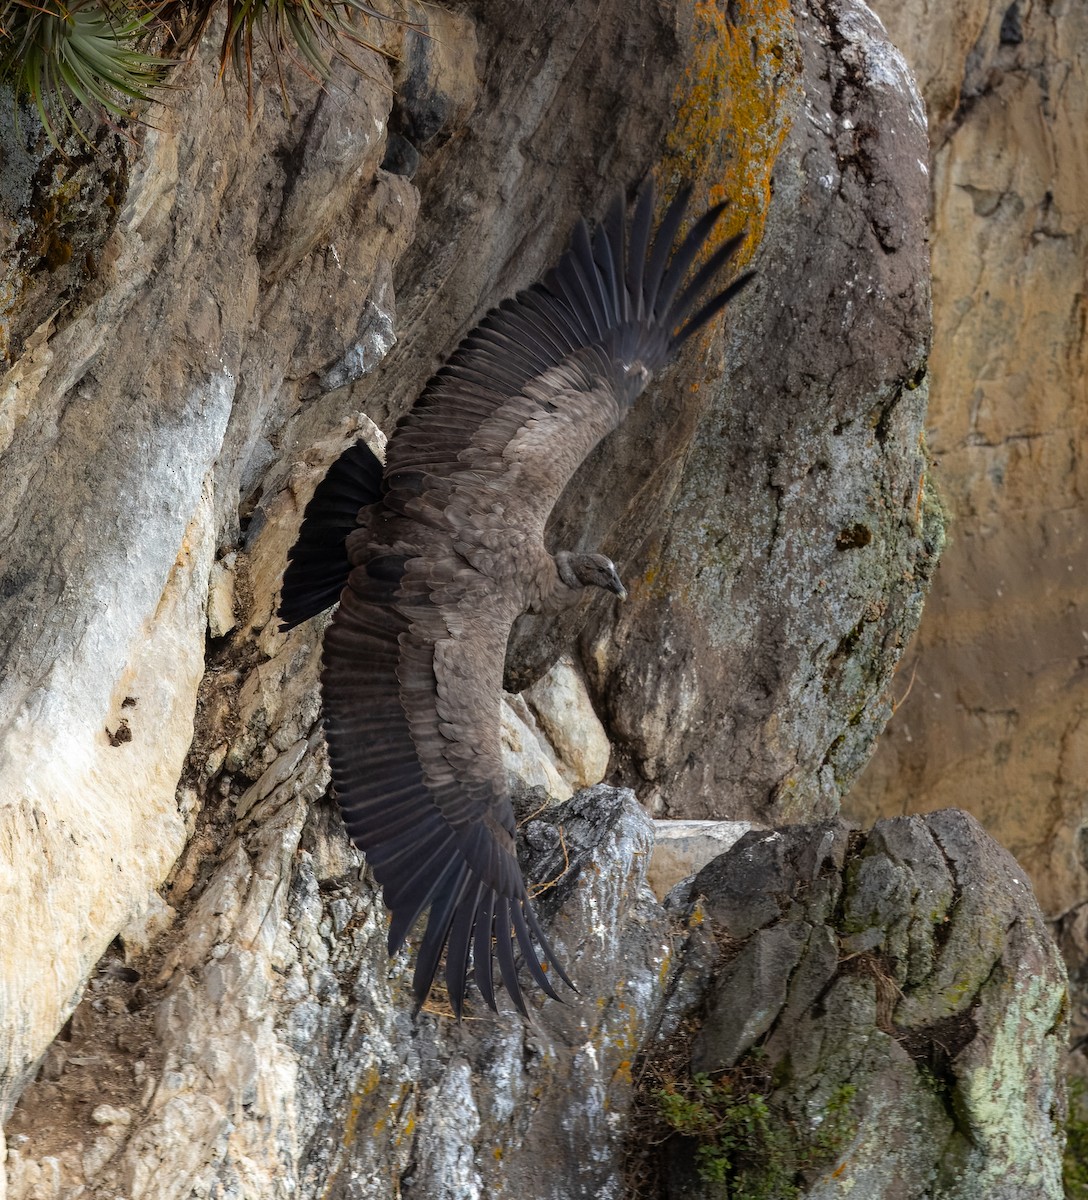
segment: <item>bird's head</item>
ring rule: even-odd
[[[602,554],[586,554],[561,551],[554,555],[561,580],[573,589],[593,586],[612,592],[622,600],[627,598],[627,591],[619,577],[613,562]]]

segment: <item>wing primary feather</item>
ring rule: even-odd
[[[366,846],[361,838],[353,832],[353,840],[363,848],[375,872],[387,893],[393,891],[395,882],[392,878],[394,868],[401,865],[401,860],[411,857],[414,861],[410,878],[422,876],[436,864],[436,860],[453,848],[455,839],[452,830],[443,838],[421,848],[419,826],[414,829],[409,829],[406,833],[377,845]],[[348,812],[349,832],[351,814],[349,808]]]
[[[644,273],[649,254],[655,196],[653,180],[651,175],[638,192],[634,215],[632,219],[627,264],[627,289],[634,307],[634,317],[641,320],[648,315],[644,302],[643,289]]]
[[[450,928],[446,949],[445,979],[450,1002],[458,1021],[461,1020],[467,985],[468,964],[473,931],[479,917],[481,902],[487,887],[486,883],[478,882],[474,889],[470,888],[455,912]]]
[[[578,990],[565,972],[560,961],[543,930],[531,904],[526,902],[524,909],[527,922],[533,934],[545,952],[546,957],[555,969],[564,983],[574,991]]]
[[[500,895],[496,908],[495,923],[495,948],[503,984],[521,1014],[528,1019],[528,1013],[517,976],[517,971],[512,939],[513,935],[509,899]]]
[[[555,297],[562,294],[561,284],[556,283],[556,294],[528,292],[525,298],[526,305],[531,308],[537,320],[547,323],[565,341],[569,344],[569,353],[586,343],[586,330],[576,323],[577,313],[571,308],[556,305]]]
[[[580,236],[585,240],[591,271],[596,273],[588,247],[588,236],[584,222],[580,221],[575,230],[571,245],[558,265],[546,278],[547,285],[557,298],[565,302],[568,308],[581,324],[582,332],[577,344],[585,345],[595,341],[604,334],[606,327],[603,314],[592,299],[593,289],[587,278],[579,258]]]
[[[673,255],[666,273],[661,282],[654,304],[654,315],[662,320],[667,319],[673,298],[681,286],[688,271],[726,206],[723,202],[712,207],[695,223]]]
[[[621,324],[631,319],[626,289],[620,275],[623,269],[625,257],[625,206],[622,192],[618,192],[603,221],[593,235],[593,256],[606,291],[610,309],[611,324]]]
[[[570,261],[577,275],[586,302],[597,326],[598,335],[605,333],[611,325],[599,270],[595,261],[591,239],[585,221],[579,221],[575,228],[571,247],[572,255]]]
[[[569,338],[551,321],[541,321],[527,303],[524,307],[511,314],[511,325],[521,333],[523,337],[531,338],[540,342],[549,366],[560,360],[568,354],[572,348]]]
[[[418,800],[413,796],[398,807],[397,811],[391,814],[385,809],[366,813],[365,822],[368,833],[380,838],[393,838],[419,827]],[[360,813],[353,821],[353,827],[358,828],[363,822]]]
[[[467,864],[461,864],[459,869],[449,878],[442,891],[435,894],[427,920],[426,930],[418,951],[413,981],[413,991],[418,1005],[422,1005],[429,993],[456,909],[463,899],[471,884],[472,876]]]
[[[690,186],[683,186],[669,208],[656,232],[646,271],[643,289],[645,317],[657,313],[657,294],[679,229],[683,219],[691,192]]]
[[[721,293],[710,301],[689,320],[672,340],[670,344],[673,348],[678,347],[721,311],[735,296],[755,278],[756,271],[749,271],[739,277]]]
[[[718,248],[695,274],[672,304],[668,312],[669,325],[673,327],[681,323],[702,296],[710,283],[717,275],[726,262],[733,257],[745,238],[747,231],[741,233],[729,239]]]
[[[496,1010],[493,974],[493,942],[497,894],[493,891],[487,891],[478,911],[473,933],[473,972],[476,983],[484,1000],[492,1010]]]
[[[565,260],[546,274],[544,281],[553,305],[557,300],[562,307],[556,311],[556,317],[562,312],[562,318],[573,330],[572,345],[583,346],[595,340],[598,335],[596,325],[581,296],[581,291],[575,268]]]
[[[451,860],[446,869],[424,888],[414,902],[408,902],[392,910],[391,921],[387,939],[388,951],[390,955],[397,953],[403,944],[408,933],[422,914],[436,892],[446,884],[449,878],[457,872],[461,865],[455,860]]]
[[[547,995],[556,1000],[562,1000],[552,986],[541,966],[523,910],[528,904],[528,900],[516,901],[511,902],[510,908],[518,943],[530,973]]]
[[[357,527],[359,510],[380,500],[383,467],[381,462],[365,442],[360,440],[344,451],[332,465],[314,493],[305,510],[298,538],[289,554],[284,574],[278,611],[282,633],[337,603],[351,569],[345,543],[348,535]]]
[[[581,263],[573,257],[567,265],[567,274],[563,281],[563,292],[564,298],[583,325],[588,336],[581,338],[583,342],[595,342],[604,335],[608,327],[605,318],[590,296],[594,294]]]

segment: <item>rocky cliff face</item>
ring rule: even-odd
[[[954,804],[970,809],[1025,865],[1056,928],[1075,979],[1074,1042],[1079,1045],[1088,1029],[1084,997],[1088,953],[1087,868],[1084,850],[1085,782],[1088,777],[1088,677],[1085,634],[1088,511],[1085,296],[1087,174],[1084,135],[1088,96],[1088,12],[1076,4],[966,2],[942,7],[873,3],[916,73],[929,107],[933,188],[934,333],[928,430],[937,483],[952,518],[950,543],[927,607],[926,621],[895,687],[901,706],[846,806],[857,820]]]
[[[1088,886],[1083,843],[1088,752],[1088,669],[1084,575],[1088,556],[1088,501],[1085,290],[1088,165],[1084,142],[1088,104],[1088,12],[1077,4],[963,2],[939,7],[908,2],[874,5],[917,74],[929,108],[932,138],[934,329],[928,433],[938,486],[952,517],[952,535],[913,656],[900,670],[897,699],[914,683],[849,805],[857,817],[955,804],[970,808],[1030,871],[1045,909],[1055,917],[1080,904]]]
[[[555,514],[555,538],[608,551],[623,565],[633,598],[623,614],[593,610],[571,625],[518,629],[507,662],[512,684],[537,679],[566,644],[576,657],[511,707],[510,748],[548,742],[536,778],[554,793],[599,776],[607,733],[615,772],[665,812],[784,819],[828,815],[862,764],[887,714],[887,683],[916,621],[941,540],[922,449],[927,331],[925,123],[912,81],[870,13],[855,2],[591,7],[519,3],[417,13],[432,36],[385,28],[399,66],[374,56],[323,91],[298,80],[291,119],[268,96],[250,121],[213,86],[213,67],[199,57],[180,74],[186,98],[110,151],[117,218],[64,226],[74,251],[51,268],[42,240],[24,239],[3,396],[2,613],[0,1075],[11,1137],[9,1185],[13,1196],[315,1195],[623,1195],[631,1114],[661,1046],[692,1069],[732,1070],[750,1049],[692,1060],[683,1032],[733,979],[732,950],[689,950],[695,900],[690,888],[666,911],[642,887],[652,828],[624,792],[596,791],[525,827],[526,852],[557,942],[579,972],[580,1000],[542,1008],[533,1027],[504,1016],[452,1025],[438,1008],[412,1019],[403,964],[385,959],[383,909],[328,800],[316,686],[320,621],[281,636],[270,622],[280,573],[310,489],[346,441],[390,428],[440,360],[487,307],[540,273],[578,212],[599,212],[615,187],[654,167],[667,185],[691,176],[706,195],[730,195],[760,277],[722,332],[704,338],[582,473]],[[822,1196],[848,1147],[867,1181],[871,1080],[948,1041],[932,1022],[1002,1005],[979,998],[998,961],[1038,963],[1041,983],[1010,1020],[1044,1066],[1028,1085],[1016,1059],[1001,1078],[1027,1096],[1014,1151],[1053,1194],[1053,1055],[1063,985],[1024,894],[1016,911],[1032,949],[989,938],[984,975],[911,941],[906,884],[892,910],[795,913],[805,935],[780,929],[769,898],[746,935],[728,934],[728,900],[713,921],[760,962],[762,941],[829,947],[857,933],[904,996],[943,964],[937,1005],[898,1017],[875,1004],[880,979],[843,982],[827,954],[812,961],[818,991],[788,1000],[820,1039],[828,987],[849,1001],[847,1027],[879,1048],[872,1070],[816,1056],[772,1107],[787,1117],[811,1086],[816,1126],[832,1100],[839,1132],[792,1169]],[[943,1139],[987,1045],[963,1023],[930,1109],[942,1151],[917,1170],[969,1181],[1012,1171],[998,1152]],[[809,882],[847,870],[845,835],[817,826],[788,844],[812,847]],[[46,158],[20,196],[73,196],[92,168]],[[995,1147],[983,1116],[966,1118],[969,1145]],[[1003,866],[991,908],[1023,885]],[[956,867],[932,894],[954,910]],[[553,1192],[540,1179],[541,1159],[558,1162]],[[677,1166],[670,1189],[695,1187]],[[847,1085],[865,1094],[847,1114]]]
[[[256,808],[195,905],[178,921],[165,959],[109,957],[9,1123],[9,1200],[74,1195],[150,1197],[199,1195],[472,1198],[713,1197],[715,1174],[755,1194],[782,1196],[937,1196],[958,1200],[1058,1198],[1062,1100],[1054,1085],[1064,1044],[1064,971],[1022,873],[970,818],[958,812],[884,822],[864,837],[835,822],[750,833],[660,904],[645,886],[653,826],[630,792],[599,786],[525,824],[523,861],[546,886],[539,907],[582,992],[568,1004],[538,1004],[532,1023],[480,1009],[459,1026],[431,1004],[414,1021],[409,1014],[410,964],[387,962],[376,894],[327,807],[312,816],[304,789],[281,786]],[[260,881],[281,878],[288,855],[293,861],[289,884],[271,888]]]
[[[756,62],[793,65],[803,82],[796,108],[782,102],[795,78],[782,65],[772,82],[781,98],[756,139],[747,131],[752,115],[736,95],[749,49],[724,55],[738,37],[727,21],[697,27],[725,61],[712,60],[729,130],[716,153],[736,158],[784,143],[768,186],[755,300],[730,321],[721,380],[679,397],[667,423],[646,412],[658,435],[637,428],[618,448],[602,447],[569,491],[553,522],[556,538],[610,546],[631,580],[631,597],[618,616],[598,608],[582,630],[579,644],[593,694],[614,739],[617,769],[647,803],[672,816],[742,816],[770,822],[835,811],[888,716],[886,672],[916,621],[941,540],[941,521],[927,494],[921,425],[926,401],[927,314],[925,116],[902,61],[865,10],[829,8],[816,26],[772,27],[752,44]],[[511,648],[516,661],[547,648],[554,634],[529,623]],[[746,195],[742,172],[725,158],[725,192]],[[577,631],[574,617],[559,624],[561,642]],[[646,643],[651,628],[666,635]]]

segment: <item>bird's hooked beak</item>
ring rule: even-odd
[[[628,593],[617,572],[613,564],[610,563],[606,572],[607,578],[606,587],[611,591],[622,601],[628,599]]]

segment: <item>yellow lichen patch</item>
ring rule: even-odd
[[[666,950],[663,955],[659,971],[659,986],[663,989],[666,987],[672,959],[672,955],[670,951]]]
[[[415,1125],[416,1124],[414,1114],[408,1116],[403,1126],[397,1133],[395,1139],[395,1144],[399,1146],[405,1137],[410,1137],[414,1133]]]
[[[345,1148],[350,1147],[355,1139],[356,1128],[363,1101],[363,1093],[357,1091],[352,1098],[342,1136],[342,1143]]]
[[[688,67],[675,92],[676,117],[660,169],[666,192],[683,179],[705,184],[707,202],[731,201],[717,237],[723,240],[747,227],[748,236],[738,255],[739,265],[749,260],[762,235],[770,194],[771,172],[789,126],[788,99],[799,84],[802,63],[788,0],[737,0],[727,6],[711,0],[696,0]]]
[[[376,1065],[372,1065],[367,1071],[363,1081],[354,1093],[343,1140],[345,1145],[354,1139],[356,1125],[364,1099],[376,1091],[383,1080],[381,1073]],[[410,1084],[402,1083],[398,1094],[388,1101],[388,1113],[378,1117],[372,1124],[372,1135],[377,1136],[384,1132],[390,1125],[411,1089]],[[396,1135],[397,1145],[414,1127],[414,1116],[410,1114]]]
[[[640,1043],[640,1025],[638,1011],[631,1005],[616,997],[614,1004],[614,1011],[619,1014],[611,1032],[610,1043],[612,1049],[622,1054],[630,1055],[637,1051]],[[623,988],[622,982],[618,987]]]

